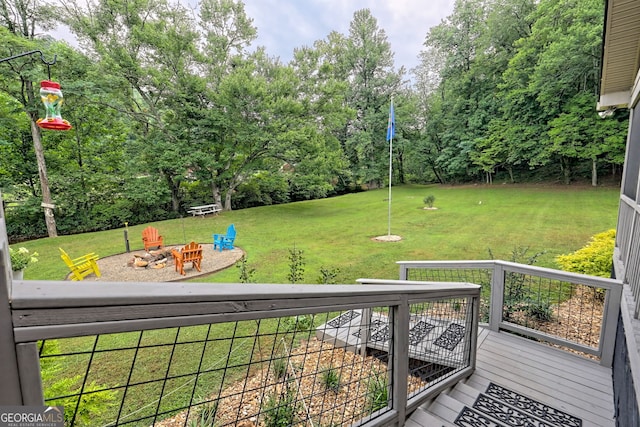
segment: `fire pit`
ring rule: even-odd
[[[205,276],[232,266],[244,255],[244,251],[237,247],[232,250],[225,250],[221,252],[214,250],[212,243],[201,243],[203,247],[203,258],[201,264],[201,273],[189,265],[185,269],[186,276],[182,276],[179,272],[175,272],[175,266],[170,250],[183,248],[183,244],[170,245],[158,251],[151,251],[147,252],[142,249],[100,258],[97,262],[103,277],[98,278],[93,275],[87,276],[83,281],[118,282],[161,282],[180,281]]]
[[[173,265],[174,262],[170,252],[174,249],[179,249],[176,247],[166,247],[161,249],[140,253],[132,253],[131,259],[127,262],[127,266],[137,269],[157,269],[164,268],[168,265]]]

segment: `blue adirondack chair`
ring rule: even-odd
[[[213,234],[213,242],[214,240],[213,249],[218,249],[221,253],[225,248],[230,250],[235,249],[233,245],[235,240],[236,234],[236,230],[234,224],[230,224],[227,230],[226,234]]]

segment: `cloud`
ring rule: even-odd
[[[354,12],[367,8],[377,20],[379,28],[384,29],[395,55],[396,69],[404,65],[408,70],[419,64],[418,55],[423,46],[424,39],[431,27],[437,25],[453,11],[454,0],[395,0],[391,3],[374,0],[244,0],[247,15],[254,20],[254,24],[258,29],[257,46],[264,46],[270,55],[279,57],[284,62],[288,62],[292,57],[294,48],[304,46],[312,46],[316,40],[324,39],[332,30],[347,35]]]

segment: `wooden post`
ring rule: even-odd
[[[406,418],[408,387],[409,342],[408,335],[410,322],[409,303],[405,295],[398,305],[392,307],[391,314],[391,319],[393,323],[392,336],[393,337],[390,358],[390,364],[392,367],[392,409],[398,412],[398,425],[403,425]]]
[[[11,266],[10,261],[8,240],[6,232],[6,228],[4,211],[2,207],[2,198],[0,194],[0,283],[0,317],[0,361],[0,377],[2,381],[0,388],[0,405],[4,406],[23,405],[18,368],[10,303],[12,288]]]
[[[498,332],[502,319],[504,300],[504,292],[505,272],[503,266],[498,263],[495,263],[492,271],[491,290],[489,321],[489,326],[492,331]]]
[[[600,364],[606,367],[611,367],[613,362],[614,353],[616,338],[616,331],[618,323],[618,318],[620,311],[620,307],[622,296],[622,283],[620,285],[607,290],[606,294],[600,339],[599,341],[600,359]]]

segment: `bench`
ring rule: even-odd
[[[69,268],[71,272],[71,279],[74,281],[81,281],[87,276],[93,273],[98,277],[102,277],[97,263],[98,257],[95,253],[90,253],[78,258],[72,259],[69,256],[61,247],[59,249],[61,253],[61,257],[65,263]]]
[[[203,217],[208,214],[216,214],[223,210],[220,205],[216,204],[207,204],[209,205],[196,206],[190,207],[187,212],[191,214],[195,217],[197,215]]]

